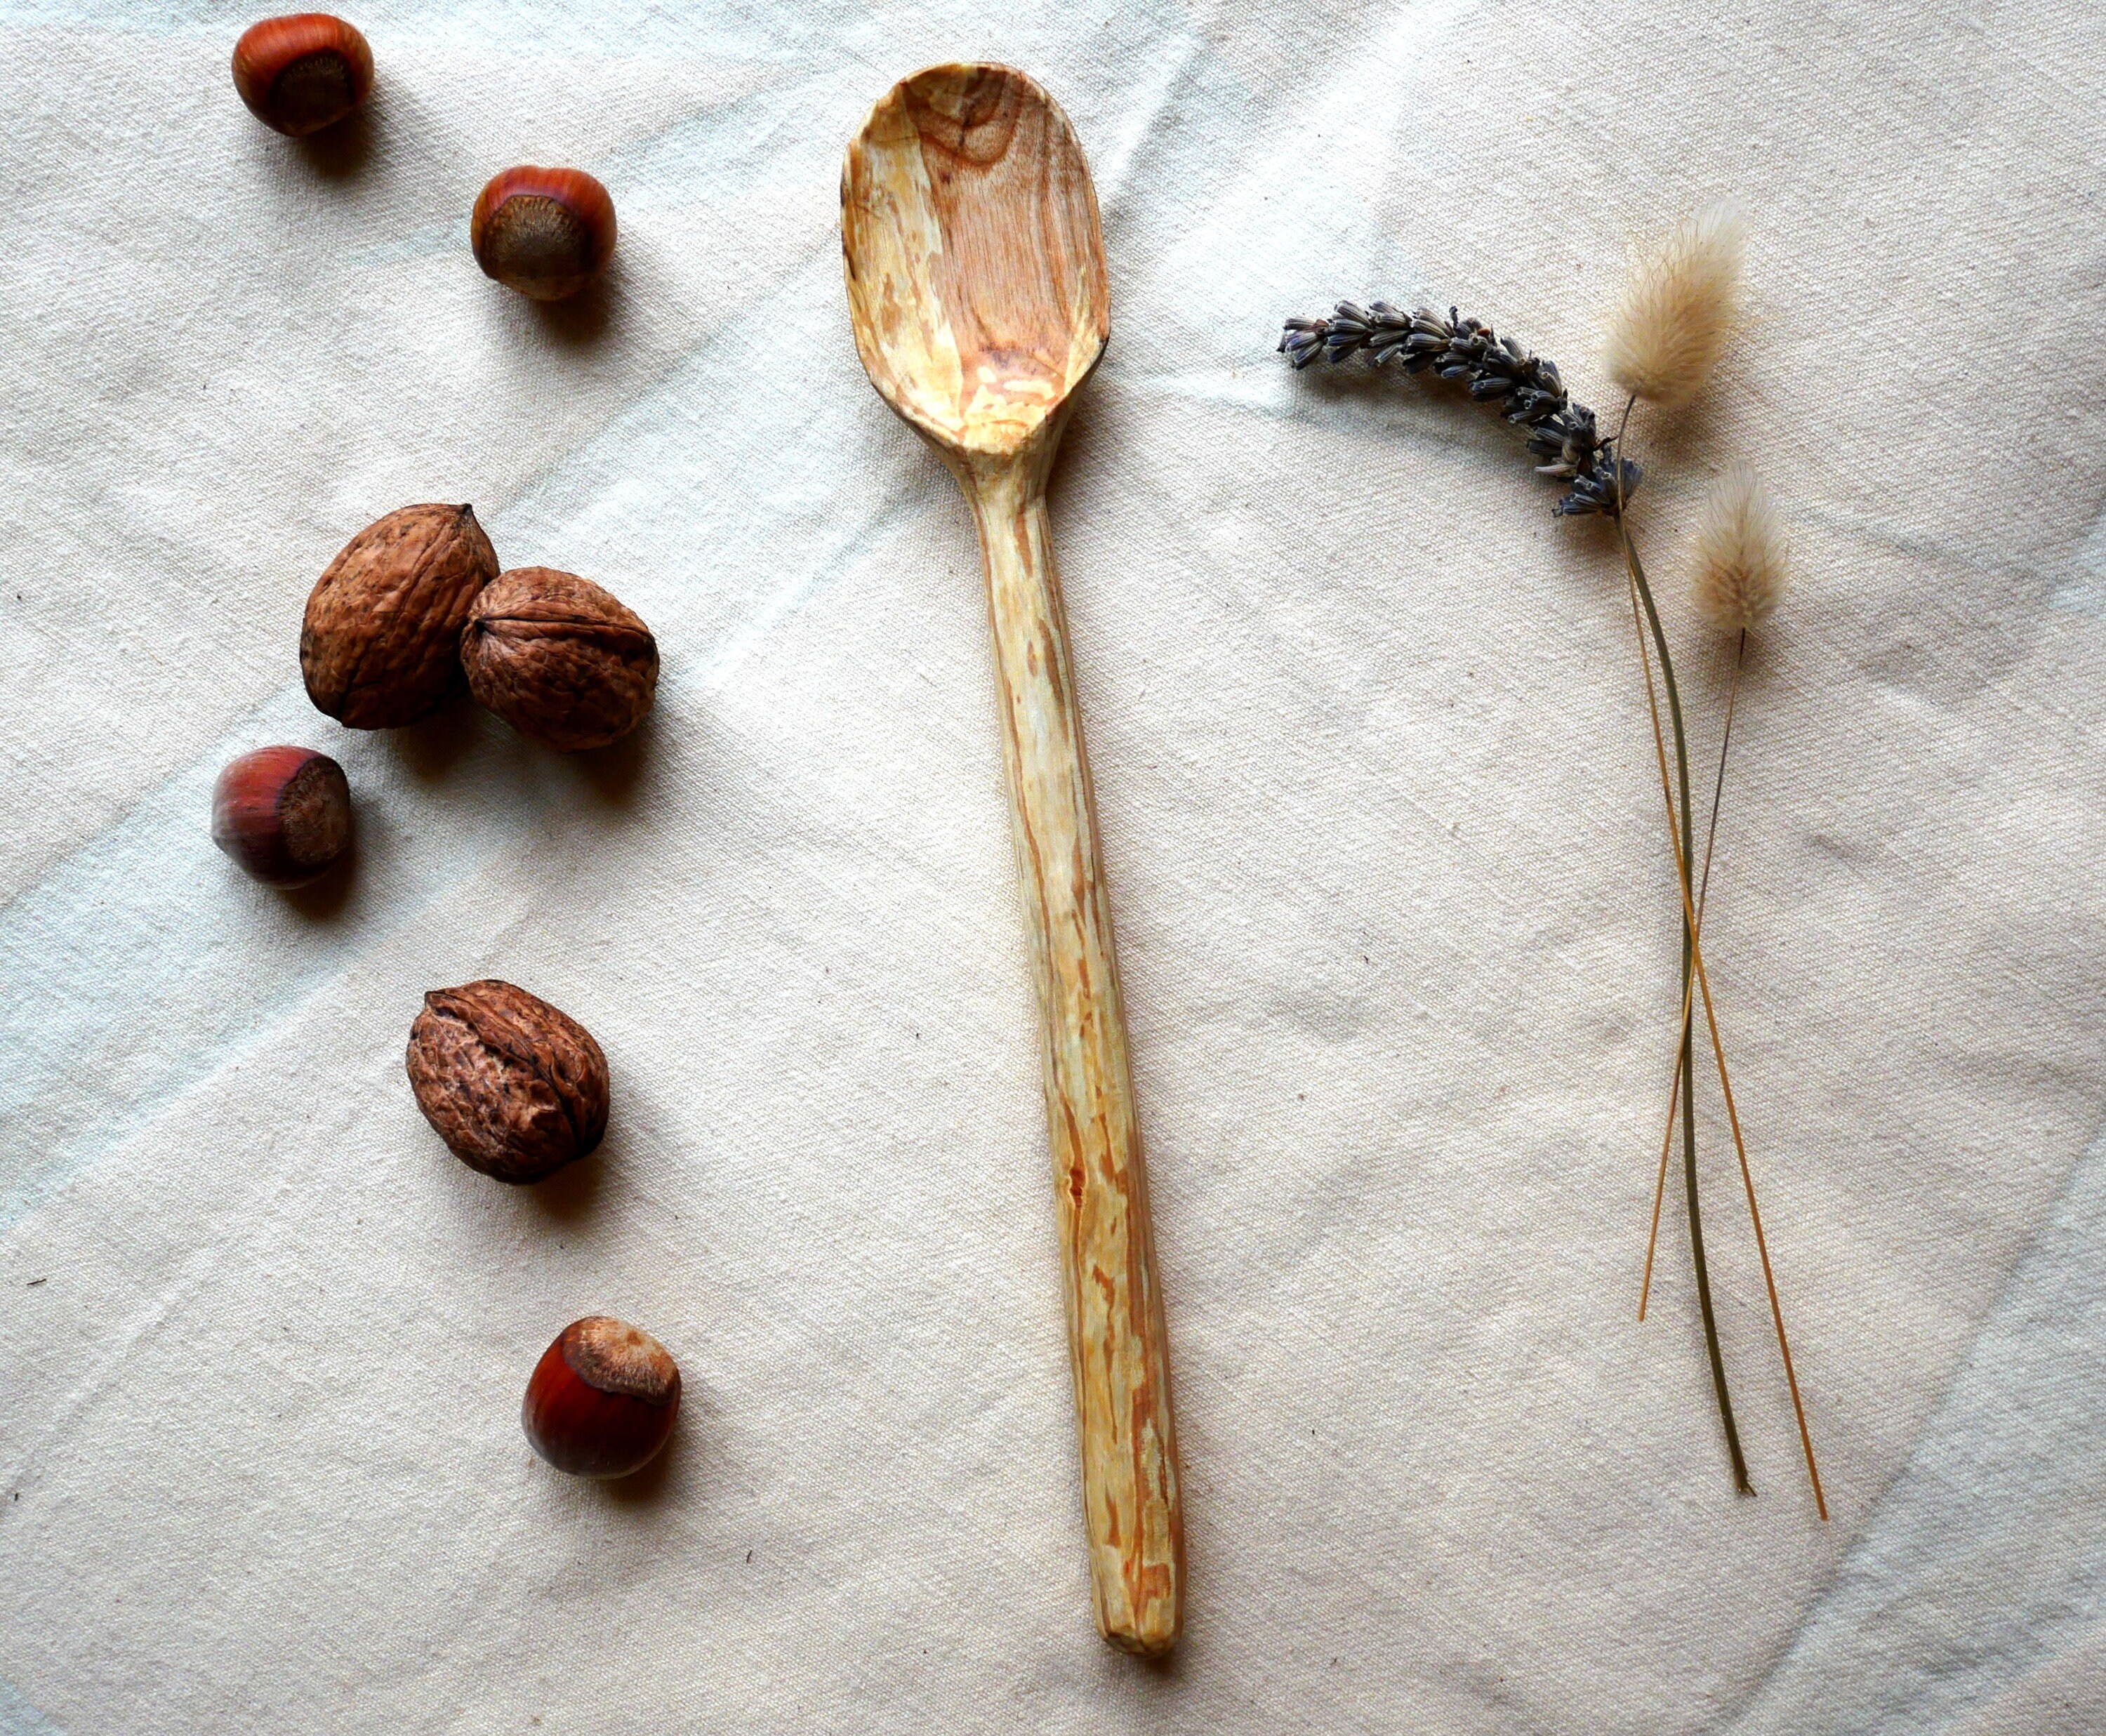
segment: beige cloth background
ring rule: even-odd
[[[370,119],[350,142],[303,148],[240,108],[225,62],[248,13],[214,4],[0,0],[0,1731],[2054,1732],[2106,1722],[2100,672],[2106,658],[2098,164],[2106,13],[1780,0],[363,9],[380,70]],[[975,549],[951,483],[861,375],[836,256],[840,152],[897,77],[933,59],[1002,58],[1039,74],[1069,108],[1096,168],[1114,284],[1114,341],[1075,423],[1054,504],[1114,885],[1177,1376],[1192,1559],[1187,1640],[1167,1669],[1110,1653],[1089,1631],[1032,1012],[1015,908]],[[1598,325],[1632,238],[1721,193],[1750,211],[1758,318],[1701,414],[1642,426],[1639,517],[1709,751],[1724,666],[1683,604],[1676,547],[1709,473],[1753,458],[1790,525],[1799,585],[1749,682],[1722,831],[1711,954],[1835,1518],[1819,1526],[1713,1126],[1706,1178],[1736,1389],[1761,1497],[1734,1498],[1707,1397],[1685,1249],[1671,1227],[1655,1318],[1633,1317],[1675,998],[1670,885],[1617,570],[1599,527],[1558,523],[1515,442],[1452,394],[1400,378],[1296,377],[1270,352],[1282,316],[1343,295],[1458,303],[1554,357],[1599,405]],[[507,564],[553,563],[607,583],[655,625],[666,666],[651,725],[630,747],[566,762],[464,706],[400,734],[340,731],[307,706],[296,635],[314,577],[356,528],[409,501],[473,500]],[[495,974],[580,1018],[612,1060],[616,1114],[604,1155],[531,1191],[487,1182],[450,1160],[414,1111],[401,1052],[422,989]],[[589,1310],[646,1323],[674,1348],[688,1406],[669,1459],[632,1486],[574,1485],[531,1457],[515,1420],[535,1357]],[[361,825],[356,872],[293,898],[244,881],[206,837],[217,769],[241,749],[285,740],[346,765]],[[475,191],[514,161],[576,163],[607,182],[621,213],[612,283],[580,309],[535,309],[474,269],[464,239]]]

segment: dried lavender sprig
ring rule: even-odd
[[[1465,382],[1472,398],[1496,406],[1508,421],[1529,431],[1528,450],[1539,459],[1538,473],[1571,485],[1553,509],[1562,515],[1598,514],[1615,518],[1619,511],[1615,437],[1600,434],[1594,411],[1571,400],[1554,362],[1526,352],[1511,339],[1499,338],[1490,325],[1451,308],[1447,319],[1425,307],[1409,313],[1378,300],[1364,307],[1342,301],[1330,319],[1288,318],[1279,348],[1298,370],[1321,357],[1333,365],[1364,352],[1375,367],[1400,359],[1409,374],[1432,370],[1442,378]],[[1635,461],[1621,460],[1622,494],[1626,499],[1638,486],[1642,473]]]

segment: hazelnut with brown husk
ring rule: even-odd
[[[501,172],[484,187],[471,214],[471,246],[485,274],[534,300],[558,301],[576,294],[603,270],[612,256],[617,235],[614,207],[606,188],[595,177],[576,169],[520,166]]]
[[[328,14],[305,13],[268,19],[252,26],[238,41],[232,58],[233,80],[245,105],[262,123],[289,137],[305,137],[340,122],[365,102],[372,87],[374,68],[371,51],[361,33],[344,20]]]
[[[680,1366],[649,1332],[603,1315],[587,1315],[562,1330],[538,1362],[520,1408],[520,1420],[536,1454],[574,1477],[627,1477],[657,1457],[680,1411]]]
[[[351,843],[352,819],[347,780],[338,762],[310,748],[275,745],[239,756],[222,771],[214,786],[212,826],[213,842],[253,877],[276,889],[293,889],[316,881],[342,857]]]
[[[570,1474],[603,1479],[625,1477],[643,1468],[664,1447],[672,1432],[680,1399],[681,1383],[678,1366],[661,1343],[640,1329],[608,1317],[593,1316],[573,1322],[550,1345],[534,1371],[522,1404],[522,1424],[535,1451],[557,1469]]]

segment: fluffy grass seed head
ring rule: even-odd
[[[1786,550],[1770,496],[1751,469],[1744,463],[1735,463],[1719,480],[1705,505],[1696,531],[1694,598],[1700,611],[1713,625],[1730,634],[1759,629],[1774,612],[1786,578]]]
[[[1637,256],[1609,329],[1606,361],[1611,377],[1628,393],[1667,408],[1685,403],[1702,390],[1740,317],[1744,225],[1737,208],[1723,201],[1706,207]]]

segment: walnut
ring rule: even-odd
[[[353,729],[383,729],[406,724],[435,708],[456,682],[459,638],[472,601],[498,572],[497,556],[468,505],[419,505],[390,514],[355,536],[325,570],[308,599],[299,656],[308,694],[319,709]]]
[[[603,588],[580,577],[544,567],[505,572],[474,599],[461,644],[461,658],[473,697],[528,738],[562,753],[605,747],[634,729],[652,707],[659,666],[655,639],[645,623]]]
[[[456,1156],[472,1168],[503,1182],[535,1182],[594,1150],[603,1137],[609,1109],[609,1078],[604,1055],[589,1033],[565,1014],[522,989],[500,980],[485,980],[426,994],[424,1009],[413,1023],[406,1062],[419,1108]]]

